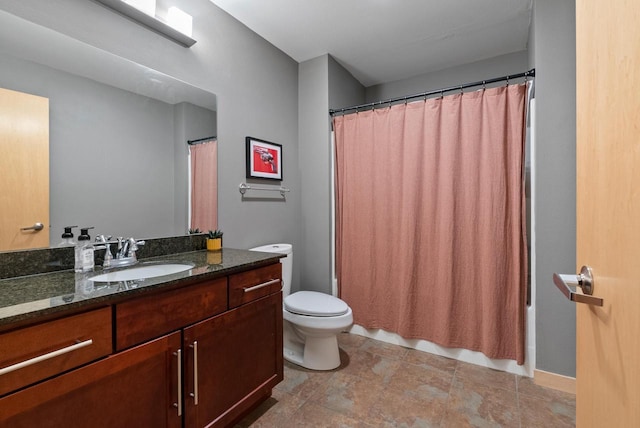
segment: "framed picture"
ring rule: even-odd
[[[279,180],[283,180],[282,167],[282,146],[277,144],[251,137],[246,137],[246,178],[257,178]]]

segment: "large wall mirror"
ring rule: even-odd
[[[95,227],[91,234],[144,238],[184,235],[188,229],[188,141],[217,135],[216,96],[155,71],[7,13],[0,10],[0,87],[49,98],[49,177],[50,209],[49,218],[42,222],[50,231],[49,246],[57,246],[65,226]]]

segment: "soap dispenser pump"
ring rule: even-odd
[[[75,228],[79,226],[65,226],[64,228],[64,232],[61,236],[62,240],[58,245],[58,247],[64,247],[75,246],[76,244],[73,238],[72,228]]]
[[[94,268],[94,253],[95,249],[91,243],[88,231],[89,229],[93,229],[93,227],[89,227],[85,228],[81,228],[81,232],[78,237],[78,241],[75,250],[75,272],[83,272],[92,271]]]

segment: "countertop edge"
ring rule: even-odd
[[[229,251],[240,252],[246,251],[258,259],[226,266],[220,265],[200,265],[199,268],[209,268],[213,266],[223,266],[212,270],[207,270],[195,273],[190,273],[176,277],[172,276],[165,280],[161,278],[153,281],[157,283],[148,286],[115,292],[115,293],[71,302],[55,306],[23,312],[18,314],[0,317],[0,332],[11,330],[65,316],[79,313],[115,304],[127,300],[161,291],[166,291],[217,278],[275,263],[285,256],[285,254],[252,252],[245,250],[225,249]],[[153,258],[153,260],[170,260],[177,257],[184,257],[190,253],[178,253]],[[192,252],[200,255],[207,254],[207,250]]]

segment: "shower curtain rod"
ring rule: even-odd
[[[405,101],[417,98],[421,98],[439,94],[441,95],[447,92],[458,90],[462,91],[464,89],[479,86],[485,86],[488,84],[505,81],[512,79],[535,77],[535,68],[528,71],[516,74],[474,82],[421,93],[379,101],[359,105],[338,109],[330,109],[328,113],[332,116],[336,114],[344,113],[350,111],[370,108],[374,108],[379,105],[390,104],[401,101]]]
[[[215,136],[210,136],[212,137],[208,137],[192,140],[188,140],[187,143],[188,145],[192,145],[205,142],[211,140],[218,138]]]

